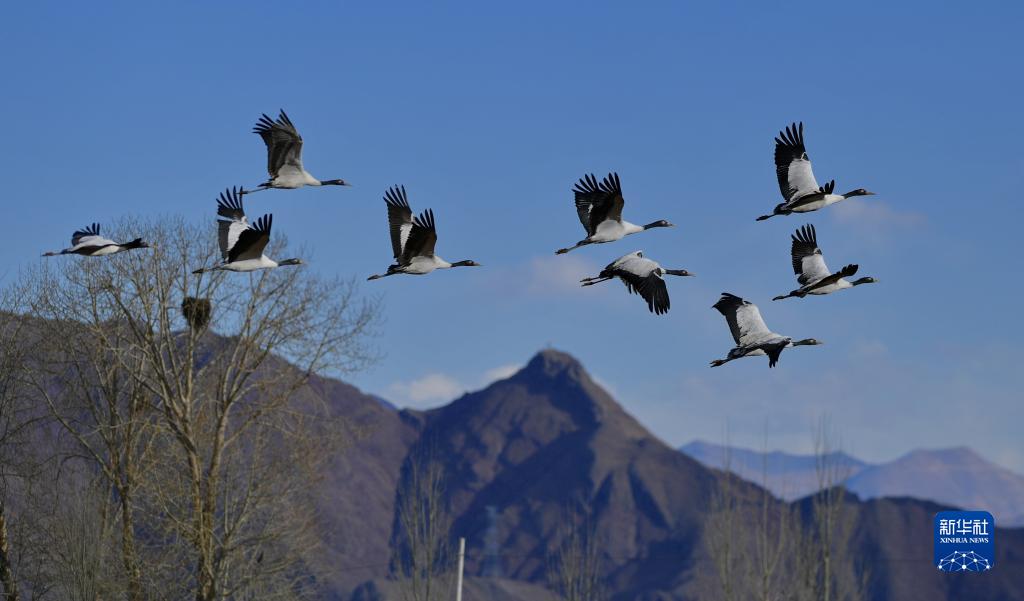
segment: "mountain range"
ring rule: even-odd
[[[806,519],[813,502],[806,497],[790,503],[677,450],[654,436],[597,384],[578,361],[566,353],[548,349],[537,354],[517,373],[430,411],[401,410],[340,380],[312,375],[295,402],[314,398],[344,423],[331,431],[346,444],[329,460],[320,479],[310,482],[310,496],[316,500],[323,560],[331,569],[318,581],[324,599],[335,601],[388,601],[402,598],[392,578],[395,545],[401,536],[398,502],[403,477],[425,456],[444,466],[442,503],[451,518],[450,539],[466,538],[466,598],[493,601],[554,601],[548,585],[554,552],[563,545],[568,523],[585,523],[598,543],[598,558],[609,601],[717,600],[721,582],[710,550],[721,531],[713,517],[716,500],[727,492]],[[968,577],[940,573],[932,564],[932,518],[944,505],[907,497],[860,500],[849,494],[849,553],[866,568],[866,601],[1000,601],[1024,598],[1024,582],[1019,567],[1024,558],[1024,529],[998,528],[994,568],[990,573]],[[747,503],[737,507],[734,525],[742,530],[757,520],[755,509]],[[874,481],[880,489],[887,480],[883,471]],[[843,456],[853,467],[863,464]]]
[[[585,505],[600,545],[603,571],[612,601],[660,601],[716,598],[717,577],[707,555],[712,499],[727,480],[724,473],[672,448],[653,436],[592,379],[580,363],[565,353],[548,349],[534,356],[520,372],[431,411],[396,410],[340,381],[318,378],[310,385],[340,413],[350,418],[352,445],[334,460],[321,491],[324,541],[336,570],[324,584],[331,599],[361,601],[397,598],[388,575],[397,526],[396,493],[401,475],[413,457],[432,456],[445,464],[446,505],[452,517],[451,537],[466,537],[467,594],[503,601],[551,599],[545,588],[551,555],[560,543],[567,507]],[[852,552],[867,568],[868,600],[991,600],[1024,599],[1024,581],[1017,568],[1024,557],[1024,529],[997,529],[996,568],[982,577],[966,578],[939,573],[932,565],[932,518],[944,505],[906,497],[859,500],[851,496]],[[485,578],[487,536],[497,546],[499,578]],[[758,492],[758,486],[740,482],[748,494]],[[853,467],[864,464],[844,455]],[[487,508],[499,518],[494,525]]]
[[[871,464],[840,452],[831,453],[829,462],[840,466],[846,478],[843,486],[863,499],[890,497],[912,497],[967,509],[986,510],[993,514],[997,524],[1012,527],[1024,526],[1024,477],[985,459],[966,446],[933,450],[914,450],[890,462]],[[764,452],[710,443],[698,440],[683,446],[679,450],[710,467],[723,470],[728,457],[729,470],[747,480],[764,485],[776,495],[788,500],[795,500],[819,490],[815,456],[786,453],[778,451]]]

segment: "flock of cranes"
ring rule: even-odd
[[[243,209],[243,195],[270,189],[295,189],[307,186],[349,186],[344,179],[319,180],[305,170],[302,160],[302,137],[283,109],[275,121],[264,113],[253,129],[266,144],[268,180],[251,190],[235,187],[223,191],[217,201],[218,242],[222,260],[217,264],[196,269],[195,274],[217,271],[246,272],[302,264],[298,257],[275,261],[263,254],[270,239],[273,216],[268,213],[250,223]],[[425,275],[438,269],[479,266],[474,260],[447,262],[435,253],[437,235],[434,214],[430,208],[414,216],[404,186],[389,187],[384,196],[394,261],[383,274],[369,276],[369,281],[398,274]],[[822,186],[816,182],[805,147],[803,124],[793,123],[775,138],[775,162],[780,190],[784,200],[770,214],[757,217],[758,222],[775,216],[815,211],[848,198],[874,194],[862,188],[843,194],[834,194],[835,180]],[[674,227],[664,219],[638,226],[623,219],[624,198],[620,178],[614,171],[599,181],[592,173],[581,178],[573,188],[576,211],[587,236],[572,246],[555,251],[559,255],[587,245],[608,243],[654,228]],[[755,304],[727,292],[712,306],[725,317],[735,343],[725,358],[710,362],[713,367],[744,357],[768,356],[770,368],[776,365],[784,348],[822,344],[814,338],[798,340],[770,331]],[[859,266],[851,263],[833,274],[825,263],[813,225],[803,225],[792,236],[791,257],[799,288],[772,300],[828,294],[877,280],[868,276],[849,282]],[[657,315],[668,313],[671,304],[664,275],[687,276],[695,275],[684,269],[667,269],[638,251],[626,254],[606,266],[598,275],[580,280],[583,287],[618,278],[630,293],[637,293],[647,304],[649,311]],[[134,249],[148,248],[149,244],[138,238],[122,244],[101,236],[98,222],[73,233],[71,247],[46,253],[42,256],[73,254],[85,256],[106,256]]]

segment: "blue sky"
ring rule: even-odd
[[[450,260],[473,258],[486,267],[366,283],[387,308],[376,346],[386,357],[371,370],[353,377],[354,384],[406,405],[433,406],[509,372],[547,344],[574,353],[649,428],[673,445],[698,437],[720,441],[727,423],[733,442],[805,451],[817,417],[830,414],[848,450],[868,460],[888,460],[914,447],[969,445],[1002,464],[1024,472],[1019,344],[1021,186],[1024,172],[1019,36],[1024,8],[1002,4],[947,7],[932,3],[531,3],[365,3],[271,3],[75,4],[35,2],[10,4],[0,25],[0,48],[7,59],[1,103],[7,144],[0,151],[6,203],[14,219],[0,252],[9,277],[84,224],[130,214],[152,217],[179,213],[213,222],[214,197],[225,186],[263,181],[265,154],[251,127],[260,113],[285,108],[305,137],[305,166],[318,177],[350,179],[354,188],[268,192],[249,199],[249,212],[273,211],[275,231],[307,247],[312,270],[363,279],[391,262],[382,193],[389,184],[405,184],[414,209],[434,208],[439,232],[438,253]],[[778,202],[771,138],[793,120],[803,120],[818,180],[836,179],[840,191],[862,186],[879,193],[803,217],[753,221]],[[643,223],[664,217],[679,225],[555,257],[552,251],[582,238],[569,190],[579,175],[620,173],[629,220]],[[821,338],[825,346],[786,351],[777,370],[753,358],[712,370],[706,365],[732,345],[723,319],[709,307],[723,289],[756,301],[774,331]],[[789,233],[809,221],[833,269],[852,261],[882,282],[828,297],[771,303],[770,298],[795,287],[788,259]],[[580,290],[574,282],[635,249],[699,276],[669,281],[673,311],[657,318],[615,283]]]

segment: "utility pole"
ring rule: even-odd
[[[464,570],[465,548],[465,537],[460,537],[459,541],[458,566],[456,596],[456,601],[462,601],[463,575]]]

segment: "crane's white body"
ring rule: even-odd
[[[590,243],[605,243],[620,240],[626,236],[644,231],[644,227],[625,221],[621,221],[607,220],[600,223],[597,227],[594,235],[587,238]]]
[[[106,256],[115,254],[128,250],[124,247],[108,239],[97,236],[83,238],[79,244],[67,249],[67,253],[74,253],[78,250],[86,247],[97,246],[102,247],[87,256]]]
[[[845,195],[835,194],[824,194],[818,199],[813,200],[809,202],[803,202],[802,199],[800,203],[788,209],[794,213],[803,213],[815,211],[846,199]]]
[[[322,186],[321,181],[314,177],[301,166],[301,160],[297,159],[298,165],[285,165],[279,171],[277,176],[270,180],[270,187],[274,188],[291,189],[297,189],[306,186]]]
[[[606,270],[613,271],[620,271],[628,272],[638,277],[646,277],[657,271],[660,275],[662,271],[659,263],[643,256],[642,251],[635,251],[617,259],[606,268]]]
[[[837,280],[837,282],[811,290],[808,294],[817,295],[826,295],[841,290],[853,287],[853,284],[844,279]]]
[[[265,269],[270,269],[278,267],[279,263],[271,259],[262,254],[259,258],[242,260],[215,265],[211,270],[219,270],[237,272],[250,272]]]
[[[409,265],[403,266],[397,270],[402,273],[414,275],[423,275],[428,274],[435,270],[451,268],[452,264],[435,255],[431,256],[417,256],[412,259]]]

